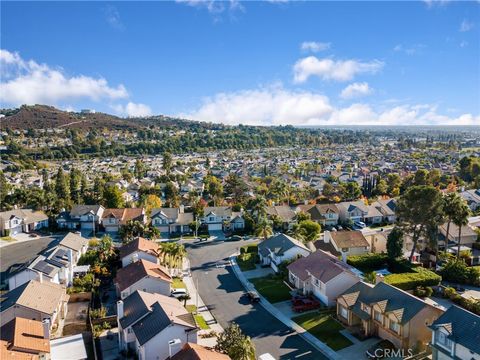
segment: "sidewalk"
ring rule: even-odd
[[[201,298],[196,288],[192,277],[190,271],[190,266],[189,262],[187,258],[184,258],[183,269],[185,274],[189,274],[183,277],[183,281],[191,298],[186,301],[187,305],[193,305],[197,306],[197,314],[202,316],[210,329],[206,330],[199,330],[197,340],[198,344],[208,347],[214,347],[216,344],[216,337],[204,338],[200,337],[200,335],[209,333],[213,330],[217,333],[223,332],[223,328],[218,323]]]
[[[27,242],[37,241],[44,238],[51,238],[53,242],[53,240],[62,236],[63,235],[49,235],[45,236],[41,236],[32,238],[28,237],[23,237],[11,236],[12,240],[6,241],[8,240],[0,240],[0,248],[6,247],[10,245],[22,243]]]
[[[287,326],[294,330],[308,342],[315,347],[328,358],[334,360],[340,360],[344,358],[329,347],[286,316],[269,302],[260,294],[259,295],[261,299],[260,304],[275,317]],[[247,291],[255,290],[255,287],[246,278],[236,263],[236,253],[230,256],[231,265],[235,274]]]

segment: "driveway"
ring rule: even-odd
[[[4,285],[10,274],[30,261],[36,256],[42,253],[46,250],[58,244],[61,238],[47,237],[40,238],[36,238],[30,241],[14,243],[4,246],[0,249],[0,285]]]
[[[237,323],[245,334],[251,337],[255,344],[257,355],[269,353],[277,359],[326,359],[326,357],[294,331],[289,328],[268,312],[259,304],[252,305],[244,296],[245,291],[242,285],[233,272],[231,266],[221,267],[216,266],[217,262],[227,261],[229,256],[237,251],[239,247],[255,241],[226,242],[209,241],[201,243],[185,243],[190,261],[193,280],[198,283],[198,291],[203,300],[223,328],[228,327],[229,323],[233,321]]]
[[[275,274],[275,273],[271,267],[265,268],[263,268],[257,265],[257,267],[255,270],[251,270],[243,272],[244,276],[248,279],[250,279],[262,277]]]
[[[368,339],[354,344],[350,346],[339,351],[337,353],[346,359],[367,359],[365,354],[368,349],[375,344],[381,339],[374,337]]]
[[[214,237],[213,238],[212,240],[225,240],[225,235],[223,231],[219,230],[211,230],[213,231],[209,231],[209,232],[210,237]]]

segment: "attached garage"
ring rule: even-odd
[[[15,235],[23,232],[22,225],[18,225],[18,226],[11,228],[10,234],[13,235]]]
[[[211,231],[222,231],[223,229],[223,224],[221,223],[215,223],[211,224],[208,224],[208,230]]]

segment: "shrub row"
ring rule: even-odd
[[[480,300],[473,299],[469,299],[465,298],[458,294],[454,288],[448,287],[447,287],[444,292],[444,297],[448,298],[455,303],[464,308],[478,315],[480,315]]]
[[[387,266],[388,257],[386,254],[376,253],[372,253],[368,254],[347,256],[347,263],[352,266],[364,272],[368,272],[381,269]]]
[[[412,290],[418,287],[422,287],[435,286],[439,284],[442,278],[435,273],[429,270],[419,267],[417,268],[412,268],[413,272],[387,275],[385,278],[385,282],[391,285],[399,288],[403,290]]]
[[[240,254],[249,253],[258,253],[258,244],[250,244],[248,245],[242,246],[240,249]]]

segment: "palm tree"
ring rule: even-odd
[[[458,261],[460,258],[461,238],[461,234],[462,226],[464,226],[468,224],[468,218],[470,215],[470,209],[466,203],[466,202],[462,200],[459,207],[458,207],[457,211],[452,220],[454,224],[458,226],[458,240],[457,257]]]
[[[462,201],[461,197],[456,193],[448,193],[443,199],[444,204],[443,209],[444,207],[444,213],[447,221],[446,238],[445,242],[448,247],[448,241],[451,223],[453,219],[458,212],[461,205]],[[438,253],[438,247],[437,245],[436,253]]]
[[[265,217],[262,217],[258,223],[255,231],[255,235],[259,237],[263,237],[264,241],[265,240],[270,236],[274,233],[273,232],[269,222]]]
[[[159,254],[158,256],[161,264],[171,269],[177,268],[175,269],[181,268],[183,260],[186,254],[185,250],[184,245],[171,242],[165,242],[160,245],[159,250]]]

